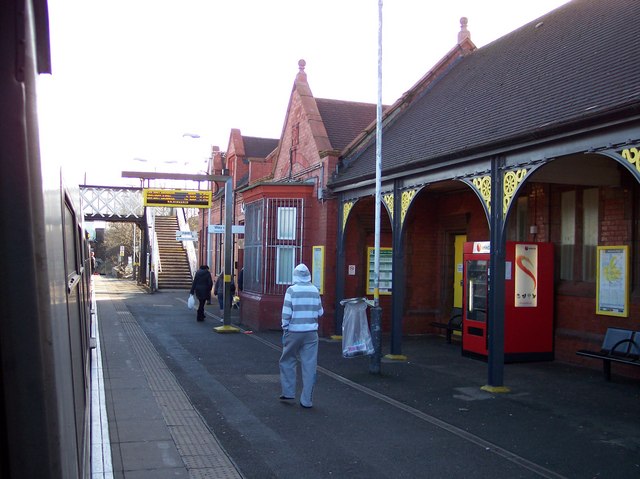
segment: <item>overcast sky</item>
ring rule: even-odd
[[[230,130],[238,127],[244,135],[279,139],[299,59],[305,59],[308,82],[315,97],[376,103],[377,96],[378,0],[49,0],[53,73],[39,79],[40,124],[44,160],[51,165],[63,162],[67,182],[75,183],[99,184],[128,183],[120,178],[122,170],[145,170],[194,172],[203,167],[211,143],[226,151]],[[563,0],[385,0],[383,10],[383,103],[392,104],[456,44],[462,15],[468,17],[472,41],[480,47],[567,2]],[[199,134],[201,139],[183,137],[184,133]]]

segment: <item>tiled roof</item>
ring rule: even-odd
[[[248,158],[266,158],[277,146],[279,141],[278,139],[258,138],[256,137],[242,136],[245,152],[245,156]]]
[[[361,133],[376,119],[376,104],[354,102],[316,98],[316,103],[330,141],[332,147],[336,150],[342,150]]]
[[[435,82],[383,131],[382,163],[383,175],[406,168],[427,165],[446,158],[463,158],[471,152],[543,136],[576,127],[577,122],[593,120],[607,113],[631,106],[640,107],[640,0],[574,0],[558,9],[459,59],[441,79]],[[375,144],[371,143],[352,158],[345,158],[345,165],[333,184],[343,185],[375,177]]]

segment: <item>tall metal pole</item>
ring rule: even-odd
[[[212,250],[211,246],[212,240],[212,235],[208,230],[208,229],[211,224],[211,208],[210,206],[208,210],[207,221],[206,242],[206,246],[207,250],[206,252],[207,260],[206,258],[207,264],[207,265],[211,267],[212,263],[212,256],[211,254]]]
[[[489,289],[488,298],[489,302],[488,331],[488,384],[481,388],[491,392],[508,392],[509,388],[504,385],[504,330],[505,316],[504,311],[505,289],[505,234],[504,230],[503,189],[502,171],[503,163],[502,158],[494,156],[491,160],[491,194],[490,233],[491,247],[490,252]]]
[[[231,284],[233,261],[232,263],[233,243],[232,223],[233,213],[233,202],[232,177],[228,176],[225,182],[225,231],[224,236],[225,240],[224,251],[224,301],[223,326],[214,328],[214,330],[221,333],[238,332],[239,328],[231,326],[231,304],[232,300],[231,293]]]
[[[372,340],[374,348],[374,353],[371,357],[369,371],[373,374],[379,374],[381,370],[382,328],[382,312],[379,302],[379,279],[380,257],[381,187],[382,139],[382,14],[383,0],[378,0],[378,17],[379,21],[378,34],[378,79],[376,127],[376,171],[375,194],[375,216],[374,239],[374,304],[371,310],[371,320]]]
[[[133,230],[133,241],[132,262],[132,270],[133,280],[135,281],[137,280],[136,273],[136,224],[132,222]]]

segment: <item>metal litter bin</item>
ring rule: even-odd
[[[365,298],[349,298],[341,301],[340,304],[344,306],[344,311],[342,327],[342,353],[344,358],[350,358],[368,355],[372,355],[374,351],[367,315],[367,306],[373,305]]]

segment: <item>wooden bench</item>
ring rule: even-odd
[[[451,316],[448,323],[434,322],[429,323],[435,327],[446,330],[446,337],[447,343],[451,343],[452,335],[454,331],[462,331],[462,314],[458,313]]]
[[[582,356],[603,360],[603,370],[606,381],[611,381],[611,363],[614,362],[635,366],[640,366],[640,332],[618,328],[608,328],[600,351],[578,350],[576,354]]]

